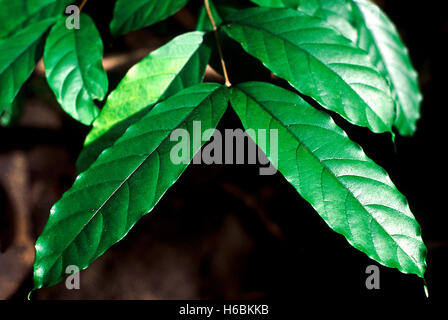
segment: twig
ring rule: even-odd
[[[224,59],[222,50],[219,39],[218,30],[217,32],[218,29],[212,15],[212,13],[210,9],[209,0],[204,0],[205,7],[209,18],[212,25],[215,36],[216,41],[222,67],[224,75],[225,81],[225,85],[228,87],[232,86],[231,85],[228,75],[225,62]]]
[[[83,0],[79,7],[79,8],[80,13],[87,2],[87,0]]]

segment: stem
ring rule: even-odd
[[[79,7],[79,8],[80,13],[87,2],[87,0],[83,0]]]
[[[219,39],[218,30],[217,32],[218,29],[212,15],[212,13],[210,9],[209,0],[204,0],[204,4],[209,18],[212,25],[215,36],[216,41],[219,55],[220,57],[221,65],[223,70],[225,81],[225,85],[228,87],[232,86],[231,85],[228,75],[226,65],[224,59],[222,50]]]

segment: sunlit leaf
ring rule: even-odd
[[[118,86],[109,96],[106,103],[99,116],[93,124],[93,128],[86,138],[85,146],[77,162],[78,172],[84,171],[98,156],[102,151],[113,144],[125,131],[129,126],[148,112],[157,102],[170,96],[184,88],[197,84],[202,81],[211,51],[204,43],[204,32],[192,32],[179,36],[150,54],[130,69]]]
[[[278,154],[272,155],[276,150],[265,144],[259,145],[270,159],[274,158],[273,163],[304,199],[308,201],[333,230],[345,236],[352,245],[383,265],[396,268],[405,273],[411,273],[423,277],[426,267],[426,248],[421,238],[420,227],[410,210],[406,199],[396,188],[385,171],[366,156],[360,146],[350,140],[343,130],[336,125],[329,115],[312,107],[296,94],[270,84],[253,82],[239,85],[232,90],[231,105],[237,113],[246,129],[250,128],[254,141],[258,141],[258,129],[278,130]]]
[[[184,163],[176,164],[172,161],[170,153],[173,147],[178,141],[171,141],[170,135],[176,129],[183,129],[190,134],[190,153],[182,155],[189,162],[200,148],[212,135],[209,129],[214,129],[227,108],[227,89],[217,84],[200,84],[184,90],[155,106],[147,115],[131,126],[121,138],[110,148],[103,152],[88,170],[78,176],[74,184],[52,208],[48,222],[36,243],[36,258],[34,266],[34,278],[35,288],[51,285],[60,281],[65,274],[65,270],[68,265],[74,265],[81,269],[85,268],[93,261],[100,256],[111,246],[123,238],[141,217],[151,211],[165,192],[179,177],[189,164]],[[202,138],[199,146],[192,142],[194,123],[200,120],[200,134]]]
[[[81,13],[80,20],[80,29],[67,29],[65,18],[61,18],[53,27],[47,39],[44,52],[44,63],[47,80],[57,99],[62,108],[75,119],[89,126],[99,113],[98,107],[95,105],[94,100],[103,100],[107,93],[108,83],[107,75],[102,65],[103,45],[100,35],[90,17]]]
[[[300,92],[311,97],[324,107],[338,113],[350,122],[357,125],[367,127],[376,133],[391,132],[395,117],[394,102],[388,84],[383,76],[378,72],[365,51],[361,50],[351,41],[341,35],[322,19],[309,16],[299,11],[291,9],[259,8],[253,8],[239,11],[225,18],[226,22],[224,29],[230,36],[240,43],[246,51],[260,60],[276,75],[287,80],[290,84]]]

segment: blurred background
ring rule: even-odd
[[[293,297],[302,300],[342,297],[348,300],[395,299],[426,301],[421,278],[381,266],[381,290],[366,290],[366,267],[375,263],[362,253],[352,248],[342,236],[333,232],[314,211],[279,174],[272,176],[259,176],[257,165],[232,165],[208,166],[192,165],[152,211],[133,228],[126,238],[113,247],[81,274],[81,290],[66,290],[64,283],[33,293],[32,299],[246,299]],[[417,6],[406,0],[382,0],[377,2],[397,25],[420,75],[420,85],[424,95],[422,115],[417,134],[411,138],[396,137],[396,150],[388,135],[375,135],[347,124],[335,115],[335,120],[346,130],[351,138],[362,145],[368,156],[387,170],[400,191],[407,196],[412,210],[422,227],[424,240],[429,250],[426,276],[432,300],[443,300],[448,282],[448,232],[446,158],[447,61],[448,23],[446,1],[428,0]],[[61,111],[45,80],[43,66],[41,62],[22,90],[18,100],[20,112],[11,116],[11,123],[0,128],[0,299],[24,300],[32,285],[33,244],[46,222],[50,208],[71,185],[75,177],[75,163],[88,130]],[[195,28],[201,0],[192,0],[188,6],[164,22],[116,39],[110,36],[108,26],[114,5],[90,0],[83,11],[92,16],[104,39],[105,49],[104,65],[109,74],[110,88],[114,88],[130,66],[178,34]],[[223,38],[224,50],[232,83],[262,78],[285,86],[267,73],[255,72],[260,64]],[[242,127],[230,107],[218,129]],[[206,81],[223,81],[211,68],[206,75]]]

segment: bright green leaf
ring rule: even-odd
[[[360,146],[350,140],[343,130],[336,125],[329,115],[312,107],[296,94],[267,83],[245,83],[232,89],[231,103],[246,129],[251,128],[252,137],[256,142],[258,129],[278,129],[278,153],[273,163],[304,199],[308,201],[333,230],[345,236],[352,245],[383,265],[396,268],[405,273],[413,273],[423,278],[426,266],[426,249],[421,237],[420,227],[410,210],[406,199],[396,188],[385,171],[366,156]],[[263,150],[269,158],[273,158],[271,153],[276,149],[261,146]]]
[[[185,6],[188,0],[117,0],[114,11],[114,16],[110,26],[112,33],[117,35],[126,33],[130,31],[137,30],[146,27],[163,20],[172,15]]]
[[[353,0],[353,4],[357,10],[358,15],[359,39],[359,46],[369,52],[372,59],[378,68],[389,80],[398,106],[395,125],[401,135],[412,135],[416,129],[416,123],[420,117],[420,105],[422,100],[422,96],[419,90],[417,73],[413,67],[407,49],[401,40],[398,32],[394,25],[378,6],[369,1],[363,0]]]
[[[95,105],[94,100],[103,100],[107,93],[108,83],[107,75],[102,65],[103,45],[100,35],[90,17],[81,13],[80,20],[80,30],[66,28],[66,19],[62,18],[54,25],[47,39],[44,52],[44,63],[47,80],[57,99],[62,108],[75,119],[89,126],[99,113],[98,107]]]
[[[174,164],[170,156],[171,150],[179,141],[171,141],[170,134],[176,129],[185,129],[190,135],[189,141],[192,152],[188,155],[183,155],[189,163],[202,144],[210,138],[212,134],[210,129],[214,129],[227,108],[227,89],[217,84],[201,84],[184,90],[155,106],[147,115],[130,127],[122,137],[110,148],[103,152],[89,169],[77,177],[74,184],[52,208],[48,222],[36,243],[36,258],[34,268],[34,276],[35,288],[54,284],[60,281],[65,274],[65,268],[69,265],[77,265],[81,270],[85,268],[115,243],[123,238],[137,221],[144,215],[150,212],[165,192],[179,177],[186,168],[187,164]],[[195,132],[203,138],[199,146],[191,141],[195,121],[200,121],[201,132]]]
[[[324,107],[338,113],[350,122],[357,125],[367,127],[376,133],[391,132],[395,117],[394,102],[387,82],[380,74],[370,60],[366,52],[356,47],[354,43],[333,30],[331,26],[321,19],[312,17],[293,9],[252,8],[239,11],[225,18],[228,24],[224,28],[228,35],[240,43],[246,51],[260,60],[272,71],[278,76],[287,80],[300,92],[311,97]]]
[[[263,7],[284,8],[291,8],[299,10],[309,15],[321,18],[334,27],[339,32],[347,38],[355,42],[357,38],[357,31],[353,23],[353,18],[351,0],[274,0],[253,0],[251,1]]]
[[[24,82],[29,78],[36,64],[42,55],[42,37],[54,21],[47,19],[31,25],[25,28],[9,37],[0,39],[0,113],[11,105]]]
[[[118,86],[109,96],[105,105],[100,114],[93,124],[93,128],[86,138],[85,146],[77,162],[78,171],[82,172],[89,167],[102,151],[112,145],[116,139],[120,137],[130,125],[149,111],[155,103],[170,96],[184,88],[200,83],[203,78],[210,54],[210,50],[204,43],[204,32],[192,32],[177,37],[164,46],[153,52],[130,69]]]

